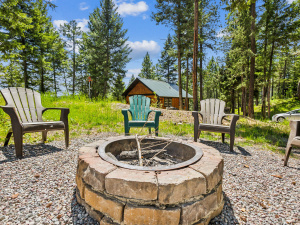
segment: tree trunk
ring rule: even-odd
[[[269,68],[268,81],[268,97],[267,95],[268,103],[268,115],[269,119],[271,115],[270,108],[270,101],[271,97],[270,99],[271,89],[271,78],[272,66],[273,58],[274,50],[275,42],[273,38],[272,44],[270,56]]]
[[[285,58],[285,63],[283,73],[283,86],[282,90],[283,92],[282,93],[285,98],[286,96],[285,85],[286,71],[286,67],[287,61]]]
[[[180,28],[177,33],[178,41],[177,45],[178,51],[178,79],[179,95],[179,109],[182,110],[182,87],[181,70],[181,32]],[[179,19],[178,17],[178,21],[179,23]]]
[[[57,91],[56,76],[56,72],[55,63],[53,60],[53,74],[54,84],[55,96],[57,96]]]
[[[196,111],[198,111],[198,106],[197,91],[197,65],[198,47],[198,0],[195,0],[194,17],[194,34],[193,59],[193,98],[194,106],[193,110]]]
[[[267,51],[268,39],[268,35],[267,37],[268,31],[269,17],[267,14],[266,23],[265,39],[264,42],[264,75],[263,79],[262,94],[262,102],[261,113],[263,118],[267,117],[266,116],[266,102],[267,88],[268,88],[266,84],[267,70]]]
[[[75,74],[76,66],[75,68],[76,64],[75,66],[76,61],[75,54],[75,45],[76,43],[75,36],[73,36],[73,78],[72,93],[74,96],[75,92]]]
[[[246,105],[245,96],[245,88],[243,83],[244,81],[244,75],[242,72],[241,79],[242,86],[241,90],[242,89],[241,104],[241,110],[243,113],[243,115],[245,115],[245,111],[244,106]],[[244,70],[245,72],[245,69]]]
[[[234,113],[235,109],[235,91],[233,87],[231,90],[231,112]]]
[[[27,57],[26,48],[24,48],[23,53],[23,66],[24,78],[24,82],[25,88],[28,88],[29,87],[28,76],[28,68]],[[25,46],[26,42],[25,43],[25,39],[23,36],[21,40],[22,41],[22,45]]]
[[[252,17],[251,26],[251,50],[253,54],[253,56],[251,56],[250,67],[249,87],[249,98],[248,107],[249,117],[254,118],[254,100],[254,92],[255,74],[255,56],[256,52],[255,33],[255,10],[256,4],[255,2],[251,4],[251,13]]]
[[[203,64],[203,54],[202,56],[203,50],[203,45],[200,41],[200,64],[199,71],[200,69],[199,74],[199,78],[200,94],[200,101],[203,100],[203,72],[202,74],[203,70],[202,72]],[[200,38],[202,34],[202,27],[200,30]]]
[[[187,54],[186,60],[187,60],[186,64],[187,62],[186,73],[186,88],[185,92],[186,90],[185,104],[185,108],[188,112],[189,109],[188,100],[188,85],[189,75],[188,77],[189,73],[188,66],[189,62],[189,58]]]
[[[238,105],[238,114],[240,114],[240,97],[239,92],[237,97],[238,99],[237,98]]]

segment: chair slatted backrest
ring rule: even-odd
[[[1,93],[4,98],[6,102],[7,106],[15,107],[18,114],[19,118],[22,123],[38,122],[42,122],[42,113],[43,107],[41,104],[41,98],[39,93],[30,89],[19,87],[9,87],[11,88],[6,88],[1,90]]]
[[[150,108],[150,98],[147,97],[142,95],[135,95],[130,97],[129,96],[130,106],[130,111],[132,116],[132,120],[139,121],[146,121],[148,117],[148,113],[151,111]]]
[[[224,112],[225,106],[225,102],[221,100],[217,99],[208,99],[204,100],[201,100],[200,102],[201,106],[201,110],[200,112],[203,116],[203,123],[209,124],[220,125],[222,124],[222,119],[225,114]]]

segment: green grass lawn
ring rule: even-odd
[[[123,117],[121,110],[112,108],[114,102],[109,100],[91,100],[83,96],[64,96],[57,98],[49,93],[42,96],[42,103],[44,107],[66,107],[70,108],[69,120],[70,126],[70,135],[72,139],[82,135],[96,134],[102,132],[113,132],[121,134],[124,132]],[[290,130],[288,121],[281,123],[276,123],[269,120],[254,120],[246,118],[240,118],[237,124],[236,135],[236,145],[245,146],[254,144],[277,151],[282,152],[286,144]],[[193,124],[175,124],[171,121],[160,122],[160,136],[172,135],[193,137]],[[289,100],[276,100],[272,101],[272,115],[281,112],[289,111],[300,107],[300,101],[291,99]],[[3,142],[7,131],[10,127],[10,118],[0,109],[0,140]],[[41,139],[41,133],[24,134],[24,143],[38,143]],[[49,110],[45,112],[43,116],[44,120],[59,120],[60,111]],[[216,140],[221,141],[221,134],[206,132],[202,132],[200,137],[210,140]],[[54,131],[48,133],[48,141],[63,139],[63,131]],[[147,129],[136,128],[131,130],[131,133],[147,134]],[[4,99],[0,98],[0,105],[5,105]],[[259,112],[260,108],[258,105],[254,111]]]

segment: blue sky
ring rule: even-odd
[[[127,69],[128,71],[124,80],[127,84],[133,73],[136,77],[140,71],[143,58],[148,51],[153,62],[156,63],[160,55],[161,49],[163,49],[163,44],[167,36],[172,30],[162,25],[158,25],[151,19],[151,15],[154,10],[155,0],[137,1],[126,1],[122,0],[120,1],[116,0],[115,2],[118,7],[118,11],[123,19],[123,28],[127,29],[128,43],[133,50],[130,56],[133,59],[127,65]],[[100,6],[99,0],[53,0],[52,2],[58,7],[53,11],[49,10],[49,14],[52,16],[52,20],[55,27],[59,27],[59,25],[74,19],[77,20],[78,24],[84,31],[88,30],[87,26],[90,12],[91,14],[95,8]]]
[[[127,29],[128,43],[133,50],[130,56],[133,59],[127,65],[127,69],[128,71],[124,80],[126,85],[133,74],[133,75],[137,76],[141,69],[143,58],[148,51],[151,59],[155,65],[160,57],[160,53],[163,48],[165,40],[169,33],[173,34],[172,28],[161,25],[157,25],[151,18],[152,12],[156,11],[155,7],[156,0],[114,0],[120,14],[123,19],[123,28]],[[96,7],[100,7],[100,0],[51,0],[57,7],[54,11],[50,10],[49,13],[51,15],[54,26],[58,28],[60,24],[66,23],[73,19],[76,20],[83,31],[88,31],[87,27],[89,16]],[[221,30],[225,27],[226,23],[225,18],[225,12],[222,8],[225,6],[221,6],[219,11],[220,15],[220,23],[217,32],[218,36],[222,36]],[[216,56],[222,57],[223,56],[222,52],[218,52],[206,51],[206,57],[208,60],[211,56],[218,57]],[[260,14],[258,6],[262,4],[262,0],[257,0],[257,13]],[[216,4],[220,4],[220,0],[212,0]],[[287,0],[288,4],[296,0]]]
[[[133,50],[130,56],[132,58],[131,62],[127,64],[127,69],[128,71],[124,80],[126,84],[127,84],[133,73],[136,77],[142,66],[142,62],[146,52],[149,52],[151,59],[155,64],[160,56],[160,53],[163,48],[165,40],[169,33],[173,34],[172,28],[162,25],[158,25],[151,19],[151,15],[155,10],[154,6],[156,2],[155,0],[115,0],[115,2],[118,7],[118,11],[123,19],[124,24],[123,28],[129,29],[127,35],[129,37],[128,42],[129,45]],[[54,11],[50,10],[49,13],[52,17],[52,20],[55,27],[59,27],[59,25],[74,19],[76,20],[84,32],[88,30],[87,26],[90,12],[91,14],[95,8],[100,6],[99,0],[51,0],[57,7]],[[221,17],[220,20],[220,25],[225,26],[225,14],[224,10],[220,10]],[[209,57],[218,53],[208,52],[208,57]]]

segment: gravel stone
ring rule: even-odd
[[[72,139],[70,147],[65,149],[63,140],[44,144],[29,145],[25,143],[24,148],[25,157],[20,160],[15,157],[14,145],[0,148],[0,224],[99,224],[95,220],[88,216],[84,208],[77,203],[75,195],[75,178],[77,163],[78,149],[86,144],[115,135],[114,133],[101,133],[97,135],[83,136],[76,139]],[[224,144],[201,139],[201,143],[211,146],[219,150],[224,159],[223,187],[225,204],[222,213],[213,219],[209,224],[299,224],[300,192],[299,186],[300,180],[299,171],[300,167],[299,150],[292,150],[298,158],[289,158],[288,167],[283,167],[283,160],[284,156],[262,148],[261,146],[235,147],[234,152],[230,153],[228,144]],[[278,175],[283,178],[276,177],[271,175]]]

